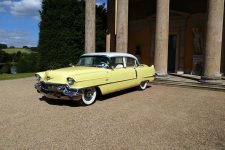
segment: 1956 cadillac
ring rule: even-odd
[[[105,95],[114,92],[133,87],[137,86],[142,90],[146,89],[148,82],[149,82],[154,80],[155,70],[153,65],[149,67],[150,66],[144,65],[139,63],[136,57],[130,54],[124,53],[91,53],[89,54],[85,54],[81,56],[77,65],[65,68],[43,72],[36,73],[35,76],[38,82],[34,85],[38,92],[44,94],[44,96],[50,99],[76,100],[80,101],[84,105],[90,105],[94,103],[96,99],[97,94]]]

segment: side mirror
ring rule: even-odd
[[[70,63],[69,66],[71,67],[75,67],[74,64]]]

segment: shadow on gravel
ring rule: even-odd
[[[44,96],[38,100],[43,101],[44,101],[49,104],[52,105],[64,106],[75,107],[81,107],[83,106],[78,103],[80,102],[69,100],[63,100],[53,99],[49,99]]]
[[[38,100],[43,101],[44,101],[49,104],[52,105],[64,106],[75,107],[85,107],[78,102],[79,101],[67,100],[63,100],[53,99],[49,99],[44,96]],[[128,89],[113,93],[105,95],[99,95],[97,96],[97,100],[102,101],[103,101],[117,97],[122,95],[131,93],[137,91],[138,91],[137,87],[132,88]],[[148,86],[147,89],[152,87],[150,86]],[[141,90],[140,92],[142,92]]]
[[[102,95],[98,96],[98,100],[103,101],[113,98],[123,95],[131,93],[137,91],[142,92],[142,91],[137,89],[137,87],[132,87],[134,88],[127,89],[113,93],[105,95]],[[151,88],[151,86],[149,86],[145,89]]]

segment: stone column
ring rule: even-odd
[[[85,3],[85,53],[88,53],[95,52],[95,48],[97,47],[95,47],[96,25],[96,0],[86,0]]]
[[[168,47],[169,21],[169,10],[170,0],[157,0],[157,4],[156,9],[157,9],[156,16],[156,26],[155,45],[155,54],[154,63],[157,75],[162,76],[163,76],[167,75],[168,59]]]
[[[224,0],[208,0],[208,17],[207,26],[206,45],[205,57],[204,70],[204,74],[203,78],[206,79],[214,79],[219,78],[221,77],[220,70],[221,58],[222,38],[223,23],[224,5]]]
[[[117,0],[117,26],[116,31],[117,29],[116,42],[116,51],[119,52],[127,52],[128,48],[128,14],[129,0]]]
[[[115,0],[107,0],[107,28],[106,43],[106,51],[108,52],[112,51],[110,52],[115,52],[116,42],[115,27]]]
[[[111,35],[107,33],[106,36],[106,52],[110,52],[111,42],[110,43],[111,39]]]
[[[223,21],[223,34],[222,47],[222,51],[221,56],[222,54],[221,59],[221,71],[223,74],[224,77],[225,75],[225,29],[224,31],[225,27],[225,18]]]

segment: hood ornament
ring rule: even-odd
[[[47,76],[47,80],[54,79],[49,76]]]
[[[45,72],[46,78],[48,80],[53,79],[52,76],[51,78],[49,74],[51,70],[50,70]]]

